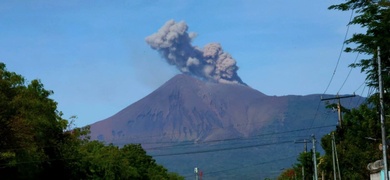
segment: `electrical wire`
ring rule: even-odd
[[[351,23],[353,16],[354,12],[352,9],[351,13],[347,27],[343,42],[341,48],[334,70],[330,79],[322,95],[325,95],[327,92],[333,80],[335,75],[338,68],[339,63],[341,59],[342,54],[344,50],[345,42],[348,36],[350,25],[350,21]],[[318,115],[320,104],[321,106],[321,100],[320,100],[317,106],[317,109],[315,114],[313,118],[311,124],[310,122],[310,127],[312,127],[313,126],[316,119]]]
[[[115,137],[111,139],[107,139],[104,141],[111,143],[117,143],[121,141],[124,141],[141,142],[144,144],[148,144],[150,143],[145,140],[152,139],[152,141],[154,137],[158,137],[167,136],[165,135],[174,136],[179,135],[182,133],[180,132],[172,132],[174,133],[169,133],[150,135],[148,136],[142,135],[142,137],[139,136],[129,135],[117,137]],[[254,123],[236,124],[236,127],[245,126],[255,126],[258,124],[262,124],[265,122],[252,122]],[[214,127],[209,130],[220,130],[224,129],[224,127]],[[161,141],[158,143],[163,144],[167,143],[169,144],[173,142],[171,141],[161,142]],[[318,110],[320,106],[320,104],[319,103],[316,111],[318,114]],[[191,141],[180,141],[183,142],[193,142],[193,140],[189,140]],[[153,144],[155,142],[149,142]],[[293,121],[295,120],[290,120]],[[233,138],[236,139],[238,138]]]
[[[363,88],[358,97],[358,100],[357,100],[355,105],[352,107],[357,108],[358,108],[359,105],[363,103],[365,102],[361,102],[362,100],[363,99],[367,99],[363,97],[364,91],[365,93],[366,86],[362,86],[365,84],[366,84],[366,80],[353,92],[357,92],[360,88],[364,87]]]
[[[327,128],[333,127],[337,126],[334,124],[330,124],[332,125],[327,125],[315,127],[305,128],[300,129],[296,129],[285,131],[278,132],[264,133],[253,136],[246,138],[239,137],[235,138],[222,139],[206,141],[202,142],[197,142],[195,143],[199,145],[206,144],[216,143],[223,142],[236,141],[238,140],[243,141],[256,140],[264,137],[265,136],[271,136],[276,135],[293,133],[294,132],[305,131],[309,130]],[[196,142],[192,141],[186,141],[183,143],[176,143],[172,145],[162,146],[155,147],[149,148],[144,148],[147,150],[152,150],[164,148],[169,148],[173,147],[184,146],[192,145]],[[148,143],[141,143],[144,145],[156,144],[160,144],[160,142],[152,142]],[[298,137],[303,137],[303,135],[299,135]],[[289,136],[287,137],[291,137],[293,136]]]
[[[182,155],[195,154],[204,153],[215,152],[231,150],[243,149],[257,147],[273,145],[278,145],[288,143],[293,143],[293,141],[280,141],[282,142],[267,143],[251,145],[235,147],[225,148],[221,148],[208,150],[196,151],[182,152],[176,153],[172,153],[162,154],[152,155],[153,157],[170,156]]]
[[[155,138],[154,137],[171,136],[180,135],[181,132],[172,132],[174,133],[170,133],[158,134],[146,136],[143,134],[139,136],[130,135],[118,137],[113,137],[115,138],[104,140],[107,142],[111,143],[115,143],[121,141],[131,141],[135,142],[137,141],[141,142],[145,144],[147,144],[149,143],[144,140]],[[265,122],[258,121],[256,122],[241,124],[235,124],[236,127],[249,126],[255,126],[259,124],[263,124]],[[208,130],[210,130],[211,131],[224,129],[224,127],[214,127]],[[162,144],[167,143],[172,143],[172,141],[167,141],[169,142],[158,142]],[[180,141],[182,142],[186,142],[188,141]],[[191,141],[193,140],[189,141],[189,142],[193,142]]]
[[[339,63],[341,59],[342,54],[344,50],[345,42],[347,38],[349,30],[351,19],[352,21],[354,11],[352,10],[351,9],[351,13],[348,25],[347,24],[347,28],[344,38],[341,49],[339,55],[337,62],[332,75],[330,80],[323,94],[327,94],[326,93],[332,82],[337,70]]]
[[[267,135],[271,135],[280,134],[288,133],[300,131],[304,131],[308,129],[306,128],[302,128],[304,129],[298,129],[287,131],[280,132],[276,133],[271,133],[263,134],[256,136],[255,137]],[[145,150],[161,150],[163,148],[167,148],[185,146],[192,145],[194,144],[184,144],[186,145],[176,144],[178,145],[167,146],[159,147],[149,148],[145,148]],[[318,129],[325,128],[336,127],[336,125],[328,125],[324,126],[321,126],[313,128],[311,129]],[[304,137],[308,137],[306,136],[298,136],[299,138]],[[220,141],[226,142],[226,141],[230,141],[230,139],[225,141],[224,140],[222,140]],[[293,142],[295,140],[289,140],[289,142]],[[208,144],[208,142],[204,143],[207,144]],[[254,140],[256,139],[252,139],[250,140]],[[292,136],[287,136],[290,137]],[[282,136],[281,138],[283,138]]]
[[[207,175],[219,173],[229,171],[233,171],[250,167],[255,167],[261,165],[277,162],[278,162],[289,159],[298,157],[298,155],[293,155],[295,156],[290,156],[273,160],[267,161],[262,162],[249,165],[246,165],[238,167],[226,169],[220,170],[215,171],[203,172],[204,175]],[[184,176],[188,178],[191,177],[193,176],[191,176]]]
[[[245,141],[256,140],[260,138],[264,138],[264,136],[270,136],[274,135],[287,134],[300,131],[305,131],[311,129],[320,129],[324,128],[335,127],[335,125],[326,125],[322,126],[308,128],[296,129],[286,131],[263,133],[249,137],[245,138],[241,137],[224,139],[212,140],[200,142],[197,142],[197,144],[208,144],[222,142],[235,141],[239,140],[241,141]],[[175,147],[180,146],[193,145],[195,141],[191,140],[193,141],[185,141],[180,143],[180,144],[173,142],[159,142],[139,143],[139,144],[158,144],[171,143],[169,144],[176,143],[170,146],[162,146],[153,148],[149,148],[145,150],[150,150],[169,147]],[[2,151],[13,151],[27,148],[30,146],[26,146],[22,147],[16,147],[4,148],[0,149]],[[62,145],[52,145],[50,146],[38,146],[41,148],[58,148]],[[138,144],[137,142],[135,142],[131,144]],[[287,136],[290,137],[294,137],[292,136]],[[302,136],[297,136],[300,137],[304,137]],[[284,138],[282,137],[277,137],[280,138]],[[155,136],[150,136],[153,137]]]
[[[352,71],[352,69],[355,69],[352,67],[351,66],[347,76],[346,77],[340,88],[337,93],[338,94],[339,94],[341,90],[344,86],[350,75]],[[358,53],[354,61],[354,65],[355,64],[358,58],[360,53]]]

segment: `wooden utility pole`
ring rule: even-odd
[[[317,166],[316,153],[316,148],[315,150],[316,144],[316,140],[314,134],[312,136],[313,150],[313,154],[314,170],[314,180],[318,180]]]
[[[380,53],[380,49],[378,46],[377,51],[378,69],[378,82],[379,86],[380,102],[380,108],[381,130],[382,142],[383,160],[383,166],[384,176],[385,180],[388,180],[388,175],[387,158],[386,153],[387,155],[387,145],[386,141],[385,124],[385,116],[384,107],[383,96],[384,92],[383,88],[382,75],[381,62]]]
[[[341,180],[341,175],[340,171],[338,158],[337,153],[336,145],[335,140],[334,132],[332,132],[332,154],[333,164],[333,168],[334,180],[338,179],[336,177],[336,163],[337,165],[338,178]]]
[[[321,101],[330,100],[332,100],[337,99],[338,101],[337,105],[338,115],[338,123],[341,128],[342,117],[341,106],[341,104],[340,99],[345,98],[349,98],[357,96],[354,93],[353,95],[349,95],[343,96],[336,95],[336,97],[328,98],[321,98]]]
[[[332,154],[333,166],[333,170],[334,180],[338,179],[337,178],[336,173],[336,166],[335,159],[335,155],[334,151],[335,149],[334,145],[335,147],[334,138],[334,134],[332,131]]]
[[[304,143],[304,151],[306,154],[307,150],[307,141],[308,143],[307,139],[304,139],[303,142],[299,141],[295,141],[295,143]],[[302,179],[305,180],[305,173],[303,163],[302,166]]]
[[[328,98],[321,98],[321,101],[328,100],[332,100],[337,99],[338,101],[337,105],[338,117],[338,125],[341,129],[342,127],[342,121],[341,100],[339,99],[355,97],[356,96],[354,93],[353,95],[349,95],[343,96],[336,95],[336,97]],[[338,160],[336,148],[335,138],[334,137],[334,133],[332,133],[332,151],[333,167],[333,171],[334,179],[336,180],[336,164],[335,160],[337,160],[337,164],[338,174],[339,179],[341,180],[341,175]]]

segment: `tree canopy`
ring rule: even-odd
[[[27,83],[25,79],[21,75],[8,71],[4,63],[0,63],[0,176],[1,179],[42,179],[46,178],[53,179],[146,179],[184,179],[175,173],[170,173],[162,166],[157,164],[153,158],[147,155],[140,144],[128,144],[121,148],[111,144],[106,145],[100,141],[89,141],[89,127],[69,129],[70,125],[74,117],[72,117],[70,121],[62,118],[62,113],[57,110],[57,103],[49,97],[54,92],[45,89],[43,84],[38,80],[33,80]]]
[[[378,47],[380,50],[380,57],[382,60],[382,68],[388,71],[390,64],[390,2],[386,0],[349,0],[344,3],[330,6],[329,9],[345,11],[354,11],[356,15],[349,24],[361,26],[366,31],[361,33],[356,33],[344,43],[351,45],[344,50],[347,52],[355,52],[368,55],[369,59],[362,59],[357,63],[351,64],[352,67],[360,67],[362,72],[367,74],[368,85],[374,88],[378,87],[377,59],[378,57]],[[387,73],[383,73],[384,79],[384,86],[386,92],[390,86],[390,81]]]
[[[370,108],[367,104],[363,104],[357,109],[353,109],[345,114],[342,123],[342,128],[338,128],[334,131],[336,147],[339,159],[339,165],[342,178],[349,179],[369,179],[370,173],[366,168],[368,164],[382,158],[382,153],[378,148],[380,142],[379,140],[381,136],[380,125],[379,119],[375,109]],[[328,178],[332,178],[333,169],[332,158],[331,135],[327,135],[322,138],[321,143],[322,146],[325,151],[324,160],[322,168],[326,173]]]
[[[304,179],[308,180],[313,179],[314,171],[313,152],[311,151],[309,152],[304,152],[300,153],[297,159],[298,162],[290,168],[286,169],[281,173],[277,179],[282,180],[303,179],[302,177],[305,176]],[[320,162],[320,155],[317,151],[316,156],[317,166]]]
[[[353,67],[359,67],[361,71],[367,74],[366,80],[368,86],[377,90],[379,85],[378,64],[377,58],[381,59],[383,89],[387,93],[390,89],[390,80],[389,76],[390,60],[390,2],[386,0],[375,0],[371,1],[363,0],[348,0],[344,3],[330,6],[329,9],[345,11],[353,11],[355,15],[350,24],[361,26],[365,31],[361,33],[356,33],[349,39],[345,42],[350,45],[344,50],[347,52],[353,52],[367,55],[368,58],[362,59],[358,62],[350,65]],[[345,179],[369,179],[370,172],[367,169],[367,164],[382,158],[382,153],[378,148],[381,137],[381,127],[379,115],[379,95],[376,93],[367,98],[370,99],[358,108],[345,113],[342,124],[334,132],[336,139],[336,148],[339,155],[341,177]],[[324,160],[324,168],[328,175],[332,171],[332,162],[331,137],[328,135],[322,138],[322,146],[325,151]],[[385,92],[384,99],[385,111],[389,111],[389,95]],[[385,122],[388,128],[389,123]]]
[[[344,51],[348,53],[356,53],[365,54],[364,58],[350,66],[356,68],[360,68],[361,72],[367,74],[366,79],[367,86],[374,89],[378,89],[379,82],[378,63],[377,59],[381,58],[382,76],[384,95],[384,104],[385,112],[388,112],[390,100],[389,100],[390,80],[390,2],[387,0],[347,0],[343,3],[330,6],[330,10],[352,11],[355,15],[349,24],[360,26],[364,32],[352,34],[354,35],[344,43],[349,45]],[[382,159],[382,153],[378,148],[381,141],[381,129],[379,105],[379,95],[376,93],[369,96],[367,101],[355,109],[349,110],[344,112],[343,119],[340,126],[334,131],[335,141],[341,175],[342,179],[369,179],[370,173],[367,169],[367,165],[377,160]],[[325,179],[333,179],[332,138],[330,134],[325,136],[321,140],[321,144],[326,153],[321,157],[320,168],[324,173]],[[384,126],[389,127],[390,124],[386,121]],[[386,130],[387,136],[390,131]]]

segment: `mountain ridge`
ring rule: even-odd
[[[206,82],[184,74],[180,74],[175,76],[147,96],[128,106],[114,115],[101,121],[91,124],[91,138],[110,142],[119,140],[128,141],[147,136],[157,136],[148,140],[153,142],[166,141],[188,141],[211,140],[221,138],[246,137],[258,133],[271,123],[287,124],[298,116],[304,119],[311,114],[315,116],[312,111],[301,116],[298,112],[289,112],[288,108],[296,109],[293,104],[302,101],[307,101],[308,105],[304,103],[298,103],[302,108],[295,111],[308,111],[305,109],[313,109],[313,101],[319,102],[317,94],[302,96],[298,95],[276,96],[268,96],[263,93],[248,86],[236,84],[226,84]],[[142,143],[142,140],[138,141],[132,141]]]
[[[130,135],[143,134],[147,131],[151,133],[161,127],[165,130],[172,131],[181,135],[176,140],[185,140],[214,139],[213,136],[219,136],[215,133],[210,133],[211,129],[231,129],[226,134],[237,134],[246,137],[258,127],[249,127],[254,123],[266,122],[271,113],[287,106],[287,99],[268,96],[250,87],[236,84],[221,84],[209,82],[204,82],[187,75],[181,74],[177,75],[147,96],[123,109],[116,114],[104,120],[95,123],[91,125],[92,137],[102,140],[107,140],[107,138],[118,136],[128,136],[126,130],[122,127],[126,126],[132,130]],[[105,132],[99,135],[95,134],[96,126],[101,126],[107,129],[122,129],[115,132]],[[138,131],[140,127],[132,129],[133,126],[142,126],[144,131]],[[176,124],[182,127],[178,130],[172,130]],[[140,119],[146,119],[150,123],[140,122]],[[178,121],[179,117],[187,121]],[[272,106],[279,105],[283,107],[277,108]],[[202,122],[196,122],[195,119],[200,119]],[[125,119],[127,124],[122,124]],[[190,128],[200,126],[200,128]],[[161,130],[161,134],[165,134]],[[175,140],[172,136],[171,140]],[[225,134],[228,138],[230,136]],[[167,120],[168,118],[172,123]]]

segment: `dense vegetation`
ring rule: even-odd
[[[147,155],[141,145],[133,144],[126,145],[122,148],[112,145],[106,145],[101,142],[88,140],[89,127],[69,129],[70,125],[74,118],[69,121],[62,118],[61,112],[57,110],[57,103],[48,97],[54,93],[45,89],[42,83],[38,80],[33,80],[28,83],[22,76],[15,73],[7,71],[5,64],[0,63],[0,175],[0,179],[119,179],[184,179],[176,174],[167,172],[167,169],[157,164],[153,158]]]
[[[390,89],[390,78],[389,74],[390,64],[390,2],[386,0],[375,0],[371,1],[363,0],[348,0],[344,3],[330,6],[329,9],[345,11],[353,11],[356,15],[349,24],[358,25],[365,29],[365,32],[355,34],[345,42],[350,45],[344,50],[347,52],[353,52],[367,55],[369,57],[351,65],[352,67],[361,68],[362,72],[367,74],[366,82],[370,88],[377,89],[379,84],[378,67],[377,58],[381,59],[383,89],[385,93],[383,98],[386,117],[388,117],[389,107],[390,101],[388,93]],[[381,127],[380,118],[379,93],[375,93],[368,97],[368,101],[358,108],[345,111],[341,125],[334,132],[336,148],[338,153],[341,178],[346,179],[369,179],[370,173],[366,168],[369,163],[382,159],[382,152],[378,148],[381,142]],[[333,179],[333,172],[331,140],[331,135],[325,135],[320,142],[325,151],[325,155],[321,157],[318,167],[320,171],[324,173],[325,179]],[[279,179],[290,179],[295,172],[301,179],[298,166],[303,163],[302,159],[298,159],[297,166],[284,171],[279,177]],[[389,136],[389,122],[385,121],[387,139]]]
[[[378,77],[378,63],[377,59],[381,58],[382,76],[382,80],[384,92],[390,92],[390,77],[388,72],[390,67],[390,2],[383,0],[372,1],[358,0],[350,0],[340,4],[331,6],[330,9],[346,11],[353,11],[357,14],[350,24],[359,25],[367,30],[363,33],[359,33],[355,34],[345,42],[351,46],[346,48],[346,52],[354,52],[368,55],[369,59],[362,59],[357,63],[350,65],[353,67],[360,67],[361,71],[367,74],[367,85],[371,88],[378,89],[379,82]],[[379,99],[379,89],[378,92],[370,96],[368,102],[363,104],[358,108],[344,113],[344,120],[341,126],[334,132],[336,141],[336,147],[340,157],[340,167],[341,177],[345,179],[369,179],[370,172],[367,169],[367,164],[382,159],[382,152],[377,148],[381,142],[380,106]],[[331,164],[331,143],[329,135],[322,138],[322,145],[326,152],[325,157],[324,170],[329,174],[333,172]],[[388,114],[389,106],[389,95],[384,93],[384,105],[385,113]],[[386,127],[390,127],[388,122],[385,121]],[[373,141],[368,139],[375,139],[378,141]],[[386,134],[388,135],[390,131],[387,130]]]

